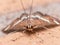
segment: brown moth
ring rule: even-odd
[[[60,20],[57,19],[53,17],[46,14],[44,14],[39,11],[37,11],[33,13],[31,13],[32,11],[32,6],[31,4],[30,14],[26,13],[26,12],[25,10],[23,6],[23,10],[24,9],[25,13],[22,13],[20,17],[15,19],[14,21],[2,30],[4,33],[7,33],[19,31],[31,31],[31,32],[35,30],[33,29],[40,28],[48,29],[48,27],[59,26],[60,24]],[[22,7],[23,5],[22,0],[21,1]],[[32,2],[33,4],[33,1]]]
[[[20,17],[20,18],[15,19],[12,23],[3,29],[2,31],[6,33],[17,31],[27,31],[25,30],[30,31],[32,31],[36,28],[41,28],[41,27],[46,29],[51,26],[53,27],[54,26],[59,26],[60,24],[60,20],[57,19],[48,15],[44,15],[40,12],[36,11],[38,12],[32,13],[32,14],[30,18],[31,19],[27,19],[30,17],[26,17],[29,15],[25,13],[23,13]]]

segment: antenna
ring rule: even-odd
[[[30,8],[30,14],[31,14],[33,6],[33,0],[32,0]]]
[[[26,11],[24,7],[23,1],[21,0],[20,0],[21,2],[22,7],[24,11],[25,14],[26,12]]]
[[[32,0],[30,8],[30,13],[28,15],[28,21],[29,19],[28,24],[28,28],[31,28],[31,19],[30,21],[31,17],[32,10],[33,4],[33,0]]]

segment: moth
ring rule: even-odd
[[[29,20],[28,18],[30,17],[26,17],[29,15],[27,13],[23,13],[20,17],[20,18],[15,19],[14,21],[2,30],[4,33],[8,33],[16,31],[32,31],[37,28],[45,28],[46,29],[51,26],[53,27],[54,26],[59,26],[60,24],[60,20],[59,20],[55,18],[45,14],[44,16],[41,12],[36,11],[38,12],[31,13],[33,14],[29,16],[31,16]]]
[[[12,23],[11,21],[11,24],[7,25],[7,27],[6,27],[2,30],[3,32],[8,34],[9,33],[19,31],[30,31],[31,32],[35,30],[36,29],[41,28],[48,29],[48,27],[59,26],[60,24],[60,20],[49,15],[41,13],[42,12],[38,11],[32,13],[32,5],[31,6],[30,13],[26,13],[26,11],[25,10],[23,6],[24,11],[25,11],[24,13],[22,13],[20,17],[15,19]],[[21,1],[22,7],[23,5],[22,0]],[[32,4],[33,3],[33,0],[32,0]]]

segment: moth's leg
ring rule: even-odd
[[[40,25],[36,25],[32,28],[43,28],[47,30],[48,28],[44,26]]]
[[[48,28],[44,26],[42,27],[47,30],[48,30]]]

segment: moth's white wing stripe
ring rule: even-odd
[[[4,31],[6,31],[9,27],[10,29],[10,24],[7,28],[6,27]]]
[[[23,17],[13,25],[13,27],[22,21],[22,20],[28,18],[25,16]]]
[[[16,22],[13,26],[13,27],[19,23],[20,22],[22,21],[20,20]]]
[[[35,15],[34,17],[32,14],[33,19],[34,18],[38,17],[40,19],[49,23],[50,23],[50,21],[46,19],[41,17],[42,16]]]
[[[58,21],[54,20],[54,21],[58,26],[60,23]]]

